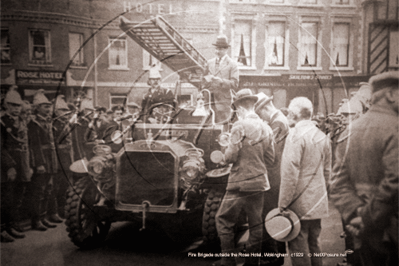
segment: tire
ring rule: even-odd
[[[98,193],[96,188],[92,182],[93,182],[90,177],[83,177],[67,190],[67,202],[65,208],[65,215],[66,219],[65,223],[67,227],[68,236],[75,245],[83,249],[89,249],[97,247],[103,243],[110,229],[111,222],[101,219],[97,213],[93,210],[93,206],[96,202]]]
[[[211,189],[209,193],[205,202],[202,221],[202,230],[204,241],[207,245],[214,245],[219,243],[219,240],[216,227],[216,214],[220,206],[224,193],[224,192],[213,189]]]

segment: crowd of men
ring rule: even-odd
[[[399,72],[389,72],[372,77],[367,85],[373,96],[371,101],[364,100],[357,94],[343,102],[337,114],[313,115],[313,103],[305,97],[294,98],[287,108],[279,110],[273,105],[273,98],[261,93],[254,95],[250,89],[239,90],[235,95],[230,91],[238,91],[238,65],[227,56],[228,43],[226,36],[219,36],[215,44],[217,57],[209,61],[204,85],[212,94],[212,103],[218,124],[228,122],[234,109],[238,119],[232,126],[230,143],[224,151],[224,162],[232,165],[225,194],[216,216],[216,225],[221,242],[222,253],[236,252],[234,240],[240,214],[244,213],[249,226],[249,237],[246,248],[249,253],[286,253],[286,243],[291,254],[304,254],[303,257],[291,256],[292,265],[322,265],[322,257],[306,255],[322,252],[319,241],[321,230],[321,219],[328,218],[328,199],[332,200],[341,214],[344,228],[348,235],[348,249],[356,250],[348,262],[354,265],[398,265],[398,114],[399,94],[398,90]],[[61,94],[51,103],[42,90],[37,91],[31,103],[23,101],[16,89],[10,89],[4,100],[4,112],[1,117],[1,242],[12,242],[16,238],[24,238],[23,230],[19,225],[22,209],[26,203],[32,230],[46,231],[62,221],[62,209],[65,204],[65,191],[75,181],[69,167],[73,161],[83,158],[81,143],[92,142],[109,143],[115,130],[122,131],[138,118],[150,123],[165,122],[163,116],[150,115],[154,107],[174,108],[174,94],[160,87],[160,73],[152,72],[149,76],[150,89],[143,99],[142,108],[136,104],[116,106],[107,111],[104,107],[94,107],[89,99],[78,100],[75,104],[67,104]],[[248,257],[244,266],[259,265],[283,265],[284,258],[264,258]],[[235,258],[225,257],[216,264],[227,266],[236,265]],[[142,118],[142,113],[150,116]]]
[[[81,143],[93,142],[102,143],[109,143],[113,132],[117,130],[123,130],[137,115],[140,110],[140,106],[134,103],[127,104],[126,109],[121,106],[114,106],[108,111],[102,107],[94,107],[90,99],[86,98],[75,103],[66,103],[64,95],[58,95],[54,101],[49,101],[42,89],[37,91],[33,97],[32,103],[22,100],[16,88],[12,87],[7,93],[3,101],[3,108],[1,116],[1,220],[1,242],[11,242],[17,239],[25,237],[24,230],[20,225],[21,220],[30,220],[32,230],[45,231],[49,228],[53,228],[63,221],[63,211],[66,199],[65,194],[68,187],[74,183],[74,177],[69,168],[73,161],[86,157]]]

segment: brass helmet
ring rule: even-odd
[[[11,103],[21,105],[23,104],[23,102],[20,95],[16,89],[19,87],[15,86],[12,86],[7,93],[4,100],[5,103]]]
[[[59,110],[62,109],[69,110],[69,108],[66,102],[65,101],[65,96],[63,95],[58,95],[55,101],[55,110]]]
[[[51,103],[45,95],[44,93],[44,89],[40,89],[34,94],[33,101],[33,105],[38,106],[36,105],[45,104],[51,104]]]

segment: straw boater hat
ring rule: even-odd
[[[215,46],[221,48],[227,48],[231,46],[229,45],[228,42],[227,36],[223,35],[219,35],[217,38],[216,43],[212,44]]]
[[[23,102],[20,95],[16,89],[17,89],[17,86],[12,86],[8,92],[7,93],[4,100],[5,103],[11,103],[19,105],[22,105],[23,103]]]
[[[281,214],[279,208],[275,208],[268,213],[265,220],[265,226],[267,231],[272,238],[278,241],[283,242],[287,242],[292,240],[296,238],[300,232],[301,226],[300,221],[297,215],[292,211],[288,209],[286,211],[286,215]]]
[[[44,93],[44,89],[40,89],[34,94],[33,101],[33,105],[47,104],[51,104],[51,103],[45,95]]]
[[[370,78],[369,82],[372,88],[372,93],[374,93],[379,90],[384,88],[393,86],[397,88],[398,88],[399,75],[399,71],[390,71],[392,72],[387,72],[380,74],[377,75]]]
[[[255,105],[255,110],[256,112],[260,110],[263,106],[267,104],[273,100],[273,96],[271,97],[268,96],[262,92],[259,93],[255,95],[258,97],[258,100],[256,104]]]
[[[258,101],[258,97],[252,94],[252,91],[249,89],[242,89],[236,93],[235,102],[234,100],[233,104],[236,108],[241,105],[248,102],[252,103],[254,106],[257,101]]]

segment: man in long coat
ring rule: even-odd
[[[370,78],[373,95],[372,105],[368,112],[349,125],[339,138],[331,185],[331,198],[341,214],[347,229],[355,238],[355,257],[357,261],[355,265],[398,265],[398,176],[399,145],[398,141],[399,77],[399,72],[388,72]]]
[[[322,258],[313,255],[321,252],[318,239],[321,231],[321,219],[328,216],[328,208],[327,185],[330,179],[331,161],[331,153],[330,140],[323,132],[319,130],[311,120],[313,110],[313,106],[310,100],[304,97],[297,97],[292,100],[289,106],[289,113],[288,117],[289,123],[296,126],[291,129],[286,141],[281,162],[281,180],[279,200],[279,207],[282,212],[287,209],[291,210],[299,217],[301,224],[301,229],[299,235],[294,239],[288,242],[290,253],[302,253],[305,257],[291,257],[293,266],[301,265],[306,266],[316,266],[322,265]],[[310,258],[308,254],[312,255]]]
[[[26,185],[30,180],[32,174],[29,162],[28,141],[27,126],[24,120],[21,116],[21,110],[23,102],[18,92],[12,87],[5,97],[4,102],[6,108],[6,112],[1,118],[0,122],[1,132],[1,205],[2,213],[1,217],[2,221],[1,242],[12,242],[14,238],[22,238],[26,236],[20,232],[22,231],[18,224],[20,217],[19,213],[23,199]]]
[[[258,117],[254,111],[254,105],[258,98],[251,95],[250,91],[242,90],[237,93],[238,99],[233,103],[238,112],[238,121],[233,125],[232,132],[232,139],[224,154],[226,163],[233,163],[229,177],[225,195],[216,216],[216,226],[221,242],[221,248],[223,253],[231,253],[235,251],[234,234],[234,227],[242,210],[245,210],[248,219],[249,227],[249,236],[247,248],[247,253],[261,253],[261,248],[263,221],[262,216],[264,192],[270,189],[267,170],[267,165],[271,165],[274,160],[274,149],[272,132],[269,126]],[[227,266],[236,265],[235,260],[232,256],[227,258],[222,258],[221,264]],[[253,257],[246,259],[245,266],[258,265],[258,258]]]
[[[53,178],[58,169],[56,149],[53,134],[53,125],[51,117],[51,111],[52,105],[51,103],[44,94],[44,90],[40,89],[34,96],[33,100],[33,104],[36,108],[36,114],[28,125],[29,142],[31,154],[33,159],[32,161],[34,172],[31,183],[30,197],[30,201],[32,205],[31,209],[32,213],[31,220],[32,229],[42,231],[55,227],[57,226],[48,221],[46,216],[47,214],[48,205],[53,189]]]
[[[275,107],[272,101],[274,97],[269,97],[263,93],[258,93],[258,101],[255,106],[255,111],[261,119],[268,123],[272,130],[274,136],[275,158],[273,165],[268,165],[268,175],[271,189],[265,194],[264,198],[263,219],[273,209],[278,207],[278,203],[281,178],[280,174],[281,166],[281,159],[285,144],[286,138],[289,132],[289,125],[286,116],[279,110]],[[264,229],[264,243],[261,250],[268,253],[286,253],[285,243],[275,241]],[[274,259],[276,261],[275,265],[284,265],[284,257],[280,258]]]
[[[226,35],[217,36],[217,41],[213,44],[216,48],[216,53],[217,57],[208,61],[207,68],[205,72],[205,87],[203,88],[209,89],[212,94],[214,110],[216,115],[215,122],[225,122],[230,118],[231,114],[232,92],[238,89],[239,79],[239,74],[237,62],[233,61],[227,54],[228,49],[230,45],[228,44]],[[205,99],[209,99],[207,95],[204,95]]]

